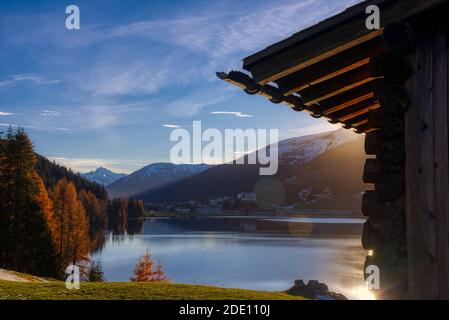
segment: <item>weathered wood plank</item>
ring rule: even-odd
[[[448,46],[448,15],[439,15],[438,21],[446,21],[446,23],[437,23],[434,43],[434,68],[433,72],[434,80],[433,88],[434,120],[435,176],[435,190],[434,194],[435,198],[436,234],[437,257],[439,293],[439,298],[444,299],[449,299],[449,206],[448,202],[449,198],[449,177],[448,172],[449,168],[448,153],[448,66],[448,57],[449,53]]]
[[[383,133],[380,131],[376,132],[373,132],[365,135],[365,143],[364,145],[366,155],[375,155],[379,150],[384,142]]]
[[[325,114],[328,115],[354,105],[363,101],[374,97],[374,91],[373,86],[378,82],[376,81],[372,83],[367,83],[363,85],[324,100],[320,102]]]
[[[434,103],[433,92],[434,63],[433,46],[433,25],[420,24],[417,45],[413,60],[415,72],[409,85],[412,96],[412,106],[406,115],[406,163],[407,231],[410,279],[409,286],[411,298],[424,299],[434,299],[439,297],[436,237],[435,179]]]
[[[356,25],[362,24],[358,21],[352,25],[346,27],[344,39],[348,40],[335,47],[333,43],[340,32],[333,32],[325,35],[325,39],[314,39],[310,41],[307,46],[307,50],[308,54],[300,54],[304,47],[295,50],[282,52],[274,57],[261,68],[252,68],[251,72],[254,78],[258,83],[263,85],[276,80],[317,63],[344,51],[371,40],[382,35],[382,29],[368,33],[365,26],[364,31],[354,35],[354,33],[349,35],[351,29]],[[272,70],[280,70],[271,76]],[[298,59],[303,62],[295,63]]]
[[[420,44],[409,58],[409,61],[413,64],[414,72],[411,78],[407,81],[406,86],[411,95],[412,103],[404,118],[405,122],[405,142],[406,162],[405,166],[406,180],[406,217],[407,239],[408,273],[408,284],[409,298],[414,299],[420,299],[422,296],[421,291],[423,279],[422,275],[423,263],[421,259],[423,250],[422,247],[422,231],[420,225],[421,223],[419,205],[419,158],[420,146],[417,142],[418,138],[418,103],[419,105],[418,96],[420,74],[419,67],[419,59],[422,52]]]
[[[382,53],[383,47],[383,41],[381,37],[376,38],[351,49],[324,60],[278,80],[276,82],[281,90],[285,94],[290,94],[333,78],[349,71],[360,67],[369,64],[371,56]]]
[[[371,89],[371,92],[368,92],[361,95],[354,95],[350,97],[348,95],[347,99],[340,99],[338,96],[337,98],[332,100],[333,101],[327,101],[321,104],[327,105],[330,105],[331,107],[325,109],[324,113],[326,114],[324,115],[330,115],[334,113],[356,105],[362,103],[366,102],[368,100],[373,98],[374,94]]]
[[[323,101],[339,95],[350,91],[362,86],[366,85],[370,85],[372,83],[377,79],[375,78],[364,78],[358,81],[339,88],[334,91],[329,92],[322,95],[318,92],[315,97],[311,99],[309,97],[305,96],[305,100],[306,100],[305,104],[306,106],[310,106],[319,103]]]
[[[377,160],[378,159],[366,159],[366,160],[363,173],[363,179],[364,183],[375,183],[381,174],[383,173],[381,168]]]
[[[423,236],[423,274],[427,278],[423,282],[423,294],[425,299],[433,299],[438,298],[439,289],[438,286],[438,278],[436,237],[435,178],[435,165],[434,132],[435,128],[434,123],[434,116],[435,108],[433,99],[434,69],[433,40],[434,32],[434,26],[432,25],[421,28],[426,31],[426,36],[422,38],[422,55],[420,63],[421,68],[419,84],[420,88],[418,94],[419,135],[416,143],[420,144],[419,162],[420,166],[419,177],[420,185],[419,196],[420,200],[419,207],[421,219],[420,224]]]
[[[354,88],[354,85],[361,85],[374,79],[370,74],[370,65],[365,65],[361,67],[351,70],[327,81],[322,82],[313,86],[306,88],[297,92],[299,94],[300,94],[306,104],[310,102],[318,102],[320,101],[348,90]]]
[[[339,122],[340,121],[344,122],[353,118],[361,115],[365,115],[372,110],[374,110],[380,108],[380,104],[377,102],[367,107],[351,113],[349,113],[346,115],[339,118]],[[368,119],[366,119],[366,123],[368,123]]]

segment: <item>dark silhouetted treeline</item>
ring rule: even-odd
[[[116,234],[124,234],[125,232],[129,234],[133,234],[140,233],[144,216],[144,206],[142,201],[133,199],[127,199],[123,197],[118,197],[120,198],[115,198],[109,201],[107,210],[108,222],[109,229]]]
[[[36,169],[38,174],[41,176],[47,189],[53,189],[56,185],[56,184],[60,179],[65,178],[70,181],[75,185],[77,192],[83,190],[87,192],[92,192],[95,196],[97,198],[101,200],[108,200],[107,190],[101,185],[90,181],[79,174],[72,172],[71,170],[52,162],[45,158],[39,155],[37,155]]]

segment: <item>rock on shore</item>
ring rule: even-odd
[[[347,298],[341,294],[336,293],[329,291],[327,285],[316,280],[310,280],[307,284],[302,280],[300,279],[295,281],[294,285],[287,291],[288,294],[298,296],[302,296],[309,299],[328,300],[347,300]]]

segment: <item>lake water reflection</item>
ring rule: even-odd
[[[138,258],[147,248],[151,249],[155,262],[161,261],[167,274],[174,283],[205,284],[226,287],[244,288],[270,291],[284,290],[292,286],[295,279],[316,279],[327,284],[330,290],[345,294],[348,298],[361,298],[360,293],[364,287],[363,274],[363,264],[366,253],[361,246],[360,241],[363,219],[313,219],[281,218],[216,217],[212,218],[177,219],[159,218],[145,219],[140,234],[128,235],[117,235],[107,234],[101,246],[93,254],[93,258],[102,262],[106,279],[110,281],[127,281],[131,275]]]

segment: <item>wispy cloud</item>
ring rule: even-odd
[[[12,123],[0,123],[0,126],[3,127],[20,128],[18,127],[32,129],[37,129],[37,127],[25,125],[20,125]]]
[[[253,115],[247,114],[241,113],[243,112],[233,111],[213,111],[215,112],[210,112],[210,114],[221,115],[231,115],[236,117],[240,117],[244,118],[253,117]]]
[[[48,158],[53,161],[63,166],[68,167],[77,172],[85,173],[96,169],[100,167],[106,168],[117,173],[130,173],[140,168],[145,165],[145,163],[133,160],[115,159],[106,159],[84,158],[77,158],[57,157],[49,156]]]
[[[85,46],[98,45],[95,62],[75,72],[68,72],[67,81],[83,90],[99,96],[142,95],[153,95],[159,93],[162,88],[178,84],[191,83],[199,79],[208,81],[215,78],[215,71],[242,67],[240,60],[245,54],[251,53],[338,12],[361,0],[328,1],[320,0],[285,0],[277,2],[262,1],[255,7],[252,1],[234,1],[198,7],[194,5],[178,14],[161,19],[144,20],[116,26],[108,24],[86,25],[75,36],[64,31],[57,25],[46,26],[33,33],[33,38],[25,31],[18,38],[27,45],[31,41],[47,43],[60,48],[73,47],[81,51]],[[58,83],[35,75],[19,75],[13,78],[0,82],[0,86],[11,85],[19,81],[28,80],[43,84]],[[59,21],[59,20],[40,15],[35,21]],[[27,17],[15,22],[23,24]],[[177,50],[176,47],[181,47],[188,50]]]
[[[9,116],[14,114],[15,113],[5,112],[1,112],[0,110],[0,116]]]
[[[163,124],[163,127],[170,128],[180,128],[180,126],[171,124]]]
[[[195,115],[199,113],[205,107],[214,105],[223,101],[235,93],[229,91],[219,90],[213,92],[200,90],[184,97],[169,103],[166,107],[167,112],[174,116],[181,117],[190,117]]]
[[[67,132],[71,131],[75,131],[74,129],[70,128],[61,127],[43,126],[24,125],[20,124],[10,123],[0,123],[0,126],[3,127],[22,128],[35,130],[44,131],[63,131]]]
[[[31,82],[42,85],[55,84],[61,82],[58,80],[50,80],[42,76],[35,75],[17,74],[19,75],[14,75],[10,76],[10,78],[6,80],[0,81],[0,87],[5,86],[13,86],[20,82],[28,81]]]
[[[92,130],[103,129],[123,125],[129,117],[130,113],[135,113],[146,109],[147,101],[140,101],[135,103],[127,103],[119,104],[121,103],[99,104],[87,104],[79,106],[75,108],[66,106],[65,108],[69,110],[75,109],[75,111],[65,113],[63,117],[59,120],[71,128],[79,130]]]
[[[51,110],[45,110],[41,112],[40,115],[44,117],[51,117],[60,116],[60,115],[57,111]]]
[[[278,41],[302,29],[312,25],[362,0],[327,1],[313,0],[293,1],[289,0],[284,2],[278,1],[275,6],[270,2],[260,2],[256,8],[252,5],[246,5],[232,2],[230,6],[224,7],[211,6],[191,14],[184,12],[182,16],[167,19],[136,22],[114,28],[109,33],[110,37],[120,37],[139,36],[201,52],[207,53],[210,59],[206,64],[203,60],[203,67],[208,68],[207,63],[214,66],[225,65],[229,63],[230,58],[237,62],[232,55],[262,49],[275,41]]]
[[[168,74],[168,69],[163,67],[163,63],[154,67],[149,63],[142,60],[130,62],[131,59],[126,59],[122,65],[116,64],[115,59],[105,58],[110,62],[110,66],[105,67],[93,68],[93,71],[89,71],[84,73],[75,74],[71,77],[77,86],[98,96],[133,95],[149,95],[158,93],[160,88],[167,84]]]

